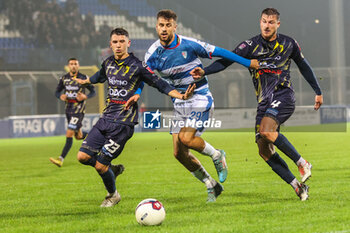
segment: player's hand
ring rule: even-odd
[[[251,61],[250,68],[257,69],[259,69],[260,68],[259,61],[255,59],[252,59]]]
[[[192,97],[193,94],[196,87],[196,85],[194,84],[192,85],[190,85],[187,89],[185,93],[184,95],[183,93],[182,99],[185,100],[190,99],[188,98]]]
[[[78,92],[77,95],[76,99],[79,103],[80,102],[87,99],[87,97],[84,93]]]
[[[60,97],[61,100],[65,102],[66,100],[67,102],[67,95],[65,94],[61,94]]]
[[[199,79],[203,77],[205,74],[204,70],[200,67],[196,67],[190,71],[190,75],[195,79]]]
[[[314,109],[317,110],[320,108],[323,103],[323,96],[321,95],[316,95],[315,98],[315,102]]]
[[[136,94],[134,95],[128,99],[126,103],[124,108],[125,110],[129,110],[129,108],[139,100],[140,96],[139,94]]]
[[[86,79],[85,80],[79,79],[75,77],[72,78],[72,79],[82,85],[90,83],[89,77]]]

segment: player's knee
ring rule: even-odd
[[[262,138],[266,140],[269,140],[270,141],[271,136],[272,138],[273,132],[263,131],[265,130],[260,130],[259,133]]]
[[[192,135],[187,134],[183,132],[180,132],[178,135],[179,141],[183,144],[187,146],[189,146],[190,145],[193,138]]]
[[[79,162],[83,163],[89,160],[91,157],[87,154],[81,151],[79,151],[77,155],[77,158]]]
[[[107,165],[102,164],[98,162],[96,162],[95,168],[98,173],[101,174],[102,174],[108,171],[109,166]]]

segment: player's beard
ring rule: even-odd
[[[170,41],[173,39],[174,35],[175,34],[169,34],[168,38],[166,40],[162,40],[161,37],[159,37],[161,41],[167,45],[169,45]]]

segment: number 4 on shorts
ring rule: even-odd
[[[274,100],[271,104],[272,108],[274,108],[278,107],[281,103],[281,101]]]

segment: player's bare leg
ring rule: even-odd
[[[61,154],[57,159],[50,157],[50,160],[51,162],[59,167],[61,167],[63,164],[63,162],[72,145],[73,141],[73,137],[75,133],[75,131],[70,129],[67,129],[66,134],[66,142]]]
[[[218,174],[219,180],[222,183],[226,180],[228,171],[227,166],[226,159],[226,155],[224,151],[222,150],[218,150],[216,149],[207,142],[200,137],[199,137],[195,135],[197,131],[195,128],[187,127],[185,127],[180,130],[179,135],[179,139],[181,142],[183,144],[188,148],[192,149],[202,154],[207,155],[211,157],[213,161]]]
[[[311,173],[312,165],[302,157],[284,135],[278,132],[277,133],[278,124],[273,118],[269,117],[264,117],[261,122],[260,129],[260,135],[266,140],[272,143],[276,146],[285,154],[291,159],[293,160],[298,167],[301,177],[301,181],[303,183],[311,177]]]
[[[199,160],[191,153],[190,154],[189,148],[182,144],[178,138],[178,134],[173,134],[173,141],[174,155],[177,160],[199,180],[205,184],[207,188],[208,195],[207,202],[215,202],[216,198],[220,195],[224,188],[217,182],[213,179],[201,164]]]
[[[275,152],[274,145],[263,138],[258,138],[257,143],[259,150],[259,154],[266,162],[272,169],[275,173],[281,177],[286,183],[290,184],[295,191],[296,193],[302,201],[305,201],[308,197],[308,186],[305,185],[299,182],[291,172],[288,167],[288,166],[283,159],[279,156],[277,152]]]

